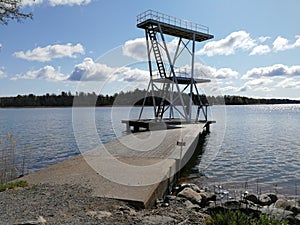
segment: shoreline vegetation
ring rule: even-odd
[[[135,89],[134,91],[116,93],[112,95],[98,95],[94,92],[90,93],[76,92],[74,95],[70,92],[62,92],[58,95],[54,94],[36,95],[32,94],[24,95],[18,95],[14,97],[0,97],[0,108],[7,108],[12,107],[16,108],[31,107],[61,107],[84,106],[94,106],[98,107],[105,106],[141,106],[143,103],[146,90]],[[277,99],[253,98],[241,96],[232,96],[228,95],[220,96],[210,96],[200,95],[200,98],[203,104],[212,105],[247,105],[270,104],[300,104],[300,100],[282,99]],[[153,98],[149,95],[145,101],[145,106],[153,106],[152,102]],[[155,93],[155,101],[159,103],[161,93]],[[193,96],[194,102],[196,105],[197,103],[198,96]],[[188,93],[183,97],[189,98]]]

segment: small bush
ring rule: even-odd
[[[212,213],[210,218],[207,219],[206,224],[207,225],[284,225],[289,223],[286,221],[278,221],[273,219],[266,215],[262,214],[258,217],[255,217],[255,216],[251,214],[249,215],[240,211],[241,210],[232,211],[234,210],[229,210],[221,212],[213,213]]]
[[[24,188],[25,187],[29,187],[29,185],[27,181],[15,181],[17,182],[12,182],[0,185],[0,192],[6,191],[8,189],[12,189],[20,187]]]

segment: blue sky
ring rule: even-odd
[[[7,25],[0,25],[0,96],[12,96],[32,93],[38,95],[48,93],[59,93],[63,91],[70,91],[74,93],[79,89],[97,93],[108,94],[134,88],[146,88],[149,77],[145,66],[138,62],[143,61],[144,31],[136,27],[136,15],[150,9],[208,26],[210,33],[214,35],[214,39],[196,44],[197,59],[202,62],[198,69],[204,71],[207,77],[211,78],[213,82],[205,87],[207,93],[217,93],[255,97],[300,99],[300,16],[299,12],[300,4],[299,0],[266,0],[262,1],[218,0],[203,1],[195,0],[180,1],[136,0],[125,1],[117,0],[34,0],[23,0],[24,10],[33,12],[33,20],[28,19],[21,23],[12,21]],[[169,37],[168,41],[170,45],[175,40]],[[113,72],[118,69],[118,73]]]

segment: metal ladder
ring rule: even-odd
[[[165,100],[167,97],[167,95],[169,91],[170,87],[170,83],[168,82],[164,82],[163,87],[163,95],[158,106],[157,105],[156,118],[162,119],[163,117],[163,115],[165,111]]]
[[[153,50],[153,52],[155,56],[156,61],[158,70],[161,78],[166,78],[166,72],[162,58],[160,51],[159,46],[156,35],[155,27],[152,25],[150,25],[147,30],[147,32],[151,41]]]

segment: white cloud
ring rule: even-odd
[[[119,75],[119,81],[134,82],[147,82],[149,79],[149,71],[139,69],[135,68],[124,67],[120,69],[116,71],[115,70],[115,74]]]
[[[280,36],[278,37],[277,37],[273,43],[273,50],[276,51],[283,51],[296,48],[296,47],[300,47],[300,36],[295,36],[296,40],[293,44],[289,44],[289,40]]]
[[[0,67],[0,79],[3,78],[5,78],[6,77],[6,73],[4,72],[4,68],[2,67]]]
[[[24,74],[20,74],[15,77],[12,78],[12,80],[25,79],[41,79],[51,81],[63,81],[67,79],[67,76],[56,70],[55,69],[54,67],[48,65],[40,69],[36,70],[29,71]]]
[[[235,71],[230,68],[221,68],[219,69],[212,67],[199,63],[195,63],[194,68],[195,77],[207,78],[220,79],[226,79],[235,78],[238,76],[238,72]],[[186,65],[186,66],[180,68],[179,71],[182,72],[184,71],[185,72],[189,74],[191,74],[191,67],[190,65]]]
[[[60,44],[54,45],[49,45],[45,47],[38,47],[32,50],[29,50],[25,52],[21,51],[19,52],[15,52],[14,55],[18,58],[27,59],[25,60],[34,61],[46,62],[56,58],[61,58],[65,57],[76,58],[78,54],[85,54],[84,47],[80,44],[73,45],[70,43],[68,43],[64,45],[58,45]]]
[[[197,54],[202,55],[212,56],[217,55],[230,55],[234,54],[236,50],[249,50],[256,46],[255,40],[250,37],[250,34],[245,31],[241,30],[242,31],[233,32],[223,39],[216,41],[212,41],[205,44],[203,48],[197,52]]]
[[[259,45],[255,47],[254,47],[251,52],[250,55],[263,55],[268,53],[271,52],[271,48],[267,45]]]
[[[107,66],[107,65],[94,62],[93,59],[89,58],[85,58],[82,63],[75,65],[75,67],[73,71],[69,77],[68,80],[75,81],[104,81],[114,74],[113,73],[117,69]]]
[[[212,91],[216,93],[220,93],[222,95],[233,93],[242,92],[247,90],[243,90],[243,88],[241,88],[229,85],[230,86],[222,87],[218,87],[214,86],[212,89]]]
[[[31,6],[35,5],[42,4],[44,0],[21,0],[22,7],[23,6]]]
[[[109,82],[115,81],[136,82],[145,82],[149,77],[149,71],[142,70],[135,68],[123,67],[119,68],[115,68],[102,64],[94,62],[92,58],[85,58],[82,63],[76,65],[73,71],[67,80],[74,81],[105,81],[109,78]]]
[[[274,91],[274,88],[264,87],[257,87],[257,89],[256,87],[254,91],[256,91],[269,92]]]
[[[247,82],[246,82],[244,86],[257,87],[265,85],[267,85],[273,82],[271,79],[264,78],[260,78],[258,79],[251,80]]]
[[[261,43],[263,43],[272,37],[266,36],[262,36],[258,38],[258,41]]]
[[[230,68],[222,68],[218,69],[212,68],[213,76],[217,79],[223,79],[236,78],[238,76],[238,72],[235,71]]]
[[[300,88],[300,81],[297,81],[293,78],[287,78],[277,84],[276,87],[287,88]]]
[[[122,48],[123,54],[137,60],[142,61],[148,61],[147,49],[146,40],[145,38],[137,38],[135,39],[126,41]],[[179,39],[177,38],[175,38],[171,41],[166,43],[168,50],[169,53],[171,54],[175,53],[176,49],[178,45]],[[161,46],[164,46],[162,45],[164,44],[160,43]],[[183,46],[181,43],[181,47]],[[153,53],[154,52],[150,53],[153,54]],[[164,52],[161,53],[164,54]]]
[[[246,74],[244,74],[242,78],[244,79],[253,78],[268,77],[287,76],[300,76],[300,66],[291,66],[291,67],[281,64],[276,64],[271,66],[254,68],[246,72]]]
[[[148,60],[147,54],[146,39],[144,38],[136,38],[138,39],[130,40],[126,41],[123,47],[122,46],[123,54],[126,56],[128,56],[137,60],[144,61]]]
[[[90,0],[49,0],[50,5],[54,6],[61,5],[67,5],[71,6],[76,5],[86,5],[90,3],[92,1]]]
[[[265,86],[273,82],[271,79],[263,78],[260,79],[257,79],[246,82],[243,86],[239,87],[236,87],[231,85],[224,87],[220,87],[216,89],[218,91],[225,94],[228,93],[232,93],[245,92],[250,90],[257,91],[261,91],[268,92],[272,90],[268,87]]]
[[[65,5],[73,6],[76,5],[85,5],[90,3],[92,1],[90,0],[22,0],[22,5],[25,6],[31,6],[40,4],[47,3],[52,6]]]

